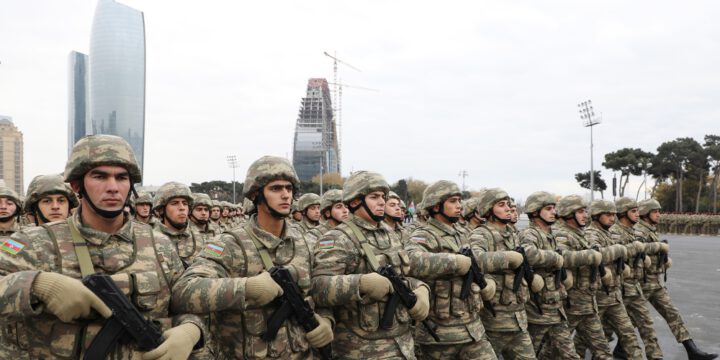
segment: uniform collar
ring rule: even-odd
[[[191,224],[189,222],[188,224],[184,229],[179,231],[171,228],[161,222],[158,222],[157,226],[160,231],[165,234],[169,237],[173,238],[182,237],[189,237],[191,236],[190,229]]]
[[[377,231],[381,229],[387,231],[393,231],[384,221],[380,221],[378,225],[373,224],[367,221],[360,217],[350,214],[348,220],[351,221],[359,227],[365,230],[370,231]]]
[[[434,218],[430,218],[427,223],[439,229],[447,234],[451,235],[453,236],[457,234],[457,232],[456,228],[451,225],[448,225]]]
[[[656,226],[649,223],[641,219],[636,223],[636,226],[639,226],[644,227],[654,232],[656,231]]]
[[[77,211],[72,217],[72,219],[76,225],[81,236],[87,241],[95,245],[101,245],[111,238],[115,238],[127,242],[133,242],[132,230],[133,222],[129,220],[127,215],[123,215],[124,219],[124,222],[122,226],[116,233],[112,234],[106,233],[84,225],[81,218],[81,211]]]
[[[279,238],[270,233],[260,228],[257,222],[257,215],[253,215],[249,221],[250,225],[250,229],[253,233],[259,242],[265,247],[269,249],[274,249],[281,243],[289,238],[288,230],[290,226],[287,219],[282,220],[284,221],[282,232]]]

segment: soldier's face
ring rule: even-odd
[[[650,211],[650,213],[648,215],[649,218],[652,223],[655,224],[659,223],[660,213],[661,212],[657,209]]]
[[[385,214],[392,217],[402,217],[402,211],[400,207],[400,203],[399,200],[394,198],[391,198],[386,201],[385,208]]]
[[[608,228],[615,224],[615,218],[616,220],[615,214],[606,213],[602,213],[598,218],[598,222],[605,227]]]
[[[38,210],[50,221],[57,221],[66,219],[69,215],[69,203],[67,198],[65,195],[57,194],[52,195],[48,195],[42,198],[38,203]]]
[[[505,219],[510,220],[511,218],[511,209],[507,200],[501,200],[494,205],[492,209],[494,215],[499,219]]]
[[[310,205],[306,210],[306,215],[310,221],[314,221],[316,222],[320,220],[320,205]]]
[[[224,217],[228,217],[230,213],[230,212],[229,208],[225,207],[222,209],[222,213],[221,216]]]
[[[172,222],[178,224],[182,224],[186,222],[188,218],[189,207],[188,200],[180,197],[170,199],[165,207],[165,216]]]
[[[517,207],[511,207],[511,222],[513,223],[517,223],[518,219]]]
[[[377,191],[369,194],[365,196],[365,201],[368,207],[375,216],[381,217],[385,215],[385,205],[386,201],[385,198],[385,194],[381,191]]]
[[[199,220],[208,220],[210,216],[210,213],[207,206],[202,205],[198,205],[193,208],[192,213],[193,217]]]
[[[331,214],[332,218],[342,221],[345,221],[348,217],[349,215],[349,211],[347,207],[344,203],[340,202],[334,204],[331,208]]]
[[[301,221],[303,217],[302,213],[299,211],[294,211],[292,214],[293,219],[297,221]]]
[[[639,215],[639,210],[636,206],[636,208],[633,208],[627,211],[627,216],[629,220],[633,223],[635,223],[639,220],[640,214]]]
[[[117,211],[124,208],[126,199],[129,194],[131,185],[129,173],[124,167],[107,165],[94,168],[86,173],[83,179],[85,191],[90,199],[83,198],[82,202],[92,201],[97,208],[108,211]],[[76,182],[72,188],[77,192],[79,188]],[[87,206],[83,210],[91,207]]]
[[[217,220],[220,218],[221,214],[221,209],[218,207],[214,207],[211,209],[210,216],[213,220]]]
[[[549,205],[547,205],[541,209],[539,215],[545,222],[550,223],[555,223],[557,214],[556,211],[554,203]]]
[[[15,214],[16,208],[17,210],[17,206],[11,199],[4,197],[0,197],[0,218],[5,218],[10,217]]]
[[[284,215],[289,215],[291,210],[291,205],[293,193],[293,187],[292,183],[286,180],[275,180],[268,183],[262,190],[266,201],[265,205],[273,209],[277,212]],[[263,206],[263,203],[258,205]]]
[[[588,219],[589,216],[587,211],[585,208],[581,208],[575,212],[575,218],[577,222],[580,227],[583,227],[587,225]]]
[[[136,213],[141,217],[146,218],[150,216],[151,206],[151,205],[142,203],[144,204],[140,204],[136,205]]]
[[[457,218],[462,216],[462,205],[460,196],[455,195],[447,199],[443,204],[443,212],[448,216]]]

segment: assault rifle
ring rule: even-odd
[[[460,250],[460,254],[469,257],[471,261],[471,265],[470,269],[466,275],[461,289],[460,298],[464,300],[470,295],[471,286],[473,282],[479,286],[482,291],[487,285],[484,274],[480,269],[473,254],[472,249],[468,247],[465,247]],[[495,318],[496,314],[492,300],[483,300],[484,306]]]
[[[524,248],[519,246],[512,250],[521,254],[523,258],[521,266],[516,269],[515,274],[513,281],[513,291],[517,293],[524,278],[526,282],[532,299],[540,315],[544,314],[541,307],[540,294],[532,291],[532,284],[534,276],[534,272],[531,266],[528,261]]]
[[[556,290],[560,288],[561,282],[566,280],[567,278],[567,271],[565,267],[561,267],[561,268],[556,270],[555,273],[555,288]],[[558,249],[557,247],[556,252],[562,256],[562,251],[559,247]]]
[[[606,274],[605,266],[602,260],[599,265],[591,267],[590,280],[591,284],[595,283],[598,279],[598,275],[605,278]],[[609,296],[609,288],[606,284],[602,284],[602,287],[605,293]],[[596,245],[592,249],[600,252],[600,247]]]
[[[664,277],[664,282],[667,282],[667,269],[663,267],[666,265],[669,259],[669,254],[665,252],[660,252],[658,255],[658,262],[656,266],[657,269],[663,269]],[[668,244],[668,242],[665,238],[661,242]]]

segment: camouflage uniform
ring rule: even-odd
[[[349,219],[328,232],[321,238],[315,251],[315,261],[313,271],[313,298],[317,306],[326,308],[333,313],[335,326],[335,339],[332,349],[339,359],[415,359],[414,346],[408,311],[404,306],[398,306],[392,326],[387,330],[379,328],[386,304],[386,300],[376,301],[360,294],[360,278],[365,274],[375,272],[367,261],[362,245],[369,247],[380,266],[390,264],[399,272],[408,270],[409,260],[394,232],[382,220],[376,225],[351,214]],[[389,192],[389,186],[380,174],[364,171],[359,171],[352,174],[345,182],[343,189],[343,197],[346,204],[357,198],[374,191]],[[407,278],[411,290],[426,285],[414,278]]]
[[[172,240],[176,247],[178,254],[187,268],[194,260],[204,248],[203,237],[189,225],[190,219],[185,223],[185,227],[180,230],[167,226],[164,222],[158,222],[154,227]],[[188,207],[192,209],[192,194],[190,190],[186,185],[175,182],[170,182],[161,186],[158,190],[154,199],[153,209],[164,209],[168,202],[174,198],[185,198],[188,202]],[[164,221],[170,221],[166,216]]]
[[[67,198],[69,211],[77,207],[79,203],[77,196],[72,190],[70,186],[66,183],[61,175],[38,175],[33,179],[28,187],[26,199],[23,206],[25,213],[33,214],[37,222],[38,216],[42,216],[36,207],[42,198],[49,195],[54,195],[58,194],[63,195]],[[50,222],[46,219],[42,219],[45,223]]]
[[[403,222],[403,218],[399,221],[395,218],[395,227],[390,226],[404,245],[407,240],[410,233],[407,229]],[[387,198],[394,198],[402,203],[402,199],[398,195],[392,191],[390,191]]]
[[[496,355],[486,335],[480,315],[483,305],[479,287],[473,282],[470,295],[465,300],[459,296],[464,280],[464,274],[457,274],[458,269],[457,260],[459,250],[463,247],[469,247],[469,239],[452,225],[446,224],[434,218],[430,218],[427,223],[414,230],[405,245],[410,261],[410,275],[426,282],[432,290],[429,319],[438,325],[436,332],[442,341],[436,342],[422,325],[415,328],[415,340],[425,358],[440,359],[497,359]],[[425,190],[423,204],[428,207],[438,205],[442,206],[449,197],[460,194],[460,190],[455,183],[441,180],[428,186]]]
[[[71,226],[76,227],[80,237],[85,241],[94,271],[111,275],[120,288],[143,315],[159,323],[164,331],[180,324],[191,323],[202,329],[202,322],[194,315],[173,315],[169,310],[170,290],[182,273],[183,267],[171,241],[147,225],[125,219],[123,226],[114,234],[104,233],[82,224],[80,207],[77,213],[66,221],[60,221],[26,229],[13,235],[12,240],[21,245],[14,255],[0,250],[0,310],[4,315],[2,319],[3,341],[12,343],[24,352],[23,356],[33,359],[80,359],[102,326],[104,319],[64,322],[44,311],[44,303],[38,303],[33,291],[33,283],[40,272],[56,272],[77,279],[81,278],[80,266],[71,234]],[[99,164],[127,166],[132,181],[140,181],[141,176],[130,147],[122,138],[106,135],[91,135],[80,140],[75,146],[66,167],[65,180],[79,179],[85,173]],[[119,342],[107,359],[140,359],[141,355],[133,342]],[[6,347],[3,343],[0,358],[7,359]]]
[[[13,224],[9,228],[5,229],[0,229],[0,240],[7,239],[14,233],[20,230],[21,226],[18,220],[18,215],[22,211],[23,205],[22,201],[20,201],[20,196],[13,190],[9,188],[5,187],[0,187],[0,198],[4,197],[14,202],[16,206],[16,213],[11,216]]]
[[[307,208],[313,205],[320,205],[320,196],[316,194],[312,193],[308,193],[301,196],[298,201],[298,208],[304,215],[302,220],[298,224],[303,234],[307,233],[311,229],[319,224],[309,220],[306,214]]]
[[[150,193],[142,191],[138,193],[138,197],[134,201],[137,209],[137,205],[144,204],[150,205],[151,209],[149,217],[147,221],[145,221],[139,217],[136,212],[133,220],[138,221],[136,222],[146,223],[152,226],[154,226],[157,222],[153,215],[152,209],[153,203],[153,197]]]
[[[555,358],[563,359],[580,360],[571,337],[572,333],[567,324],[567,316],[563,307],[563,300],[567,298],[567,291],[563,283],[556,278],[563,262],[562,255],[557,253],[558,246],[551,229],[547,231],[535,224],[531,218],[528,228],[522,231],[519,236],[520,244],[524,248],[529,262],[533,267],[535,273],[543,278],[545,284],[540,294],[542,314],[538,311],[537,305],[528,301],[525,305],[528,321],[528,328],[533,344],[539,359],[548,358],[551,350],[556,351]],[[552,194],[545,192],[535,192],[528,197],[525,207],[525,212],[530,217],[533,213],[538,212],[547,205],[553,205],[557,202]]]
[[[313,254],[318,240],[327,232],[332,228],[327,221],[321,221],[320,224],[311,229],[305,234],[305,238]],[[320,211],[322,217],[324,211],[332,208],[337,203],[342,201],[342,190],[338,189],[333,189],[325,192],[320,199]]]
[[[211,240],[222,231],[208,219],[207,223],[205,224],[198,223],[192,216],[190,217],[189,228],[194,232],[199,233],[202,238],[202,243],[204,244]],[[203,193],[193,193],[193,199],[190,213],[192,214],[193,209],[198,206],[206,206],[209,211],[212,206],[212,202],[209,196]]]
[[[493,301],[495,305],[496,316],[484,311],[481,316],[488,337],[496,354],[501,355],[506,359],[535,359],[536,355],[527,328],[528,324],[525,309],[525,303],[529,297],[528,284],[523,282],[517,292],[512,291],[514,272],[508,267],[506,262],[505,266],[498,266],[483,269],[497,284],[496,292]],[[476,228],[472,233],[469,239],[475,257],[494,257],[497,252],[503,252],[512,251],[520,245],[517,235],[507,226],[501,226],[492,221]],[[492,211],[492,207],[501,200],[509,200],[507,193],[500,189],[490,189],[483,193],[478,203],[477,210],[480,214],[486,215]]]

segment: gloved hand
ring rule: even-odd
[[[669,251],[669,245],[670,244],[662,242],[664,243],[660,243],[660,251],[664,253],[668,253]]]
[[[569,271],[565,274],[567,275],[565,280],[562,281],[563,284],[566,290],[568,290],[572,288],[574,284],[574,280],[572,272]]]
[[[601,279],[603,285],[609,286],[613,284],[613,277],[612,270],[606,266],[605,269],[605,277],[604,275]]]
[[[269,273],[264,270],[261,274],[251,277],[246,280],[246,301],[249,306],[263,306],[267,304],[277,297],[283,294],[282,288],[274,281]]]
[[[650,256],[646,256],[643,261],[643,265],[646,269],[651,267],[652,266],[652,262]]]
[[[602,253],[599,251],[595,250],[593,253],[593,257],[592,261],[593,261],[592,265],[595,266],[599,266],[602,261]]]
[[[457,266],[457,268],[455,274],[458,275],[463,275],[467,274],[471,266],[471,258],[467,256],[460,254],[456,254],[458,255],[455,255]]]
[[[632,271],[630,266],[625,266],[623,269],[623,274],[622,272],[623,277],[629,277],[631,275],[631,271]]]
[[[665,269],[667,269],[671,268],[672,264],[672,259],[668,257],[668,259],[666,263],[665,264]]]
[[[481,289],[481,296],[483,300],[489,300],[493,299],[496,291],[496,282],[492,279],[486,276],[485,281],[486,279],[487,286],[483,289]]]
[[[185,323],[172,328],[163,333],[164,342],[155,349],[142,355],[142,360],[187,360],[201,335],[201,330],[197,325],[190,323]]]
[[[32,293],[45,304],[48,311],[59,318],[63,322],[69,322],[75,319],[88,317],[94,308],[104,318],[109,318],[112,314],[111,309],[98,297],[78,280],[61,274],[50,272],[40,272],[36,277],[32,286]]]
[[[376,273],[370,273],[360,276],[359,289],[362,294],[366,294],[371,300],[378,301],[382,299],[387,295],[390,294],[394,291],[392,284],[388,278]]]
[[[414,290],[417,300],[416,304],[412,308],[408,310],[409,315],[415,320],[418,321],[424,320],[429,314],[429,292],[427,288],[423,286],[421,286]]]
[[[645,252],[645,246],[643,242],[637,241],[633,241],[632,243],[634,248],[635,248],[636,253],[641,253]]]
[[[314,329],[306,334],[306,338],[310,344],[314,348],[320,348],[330,343],[333,339],[333,332],[332,325],[330,320],[317,314],[314,314],[315,319],[319,322],[319,326]]]
[[[539,275],[534,273],[532,282],[530,286],[533,293],[536,293],[542,290],[545,284],[544,279]]]
[[[508,260],[508,262],[510,269],[516,269],[522,265],[523,260],[523,256],[519,252],[513,251],[505,251],[505,254]]]
[[[560,269],[564,266],[564,257],[562,256],[557,256],[556,259],[557,259],[552,268],[553,269],[555,270]]]

